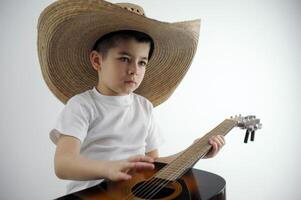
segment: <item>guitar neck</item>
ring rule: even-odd
[[[224,136],[234,128],[237,124],[237,122],[233,120],[227,119],[226,119],[216,127],[196,142],[194,143],[184,151],[174,160],[171,163],[167,165],[162,169],[155,175],[155,178],[158,178],[173,181],[179,178],[180,177],[189,169],[200,159],[206,155],[211,148],[211,146],[208,142],[209,138],[213,136],[219,135],[223,135]]]

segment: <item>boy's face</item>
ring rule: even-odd
[[[91,52],[90,56],[90,60],[94,69],[98,71],[99,80],[97,88],[102,94],[106,95],[115,96],[126,95],[132,92],[138,88],[143,79],[145,72],[146,65],[148,61],[148,56],[150,48],[150,43],[138,42],[133,39],[128,40],[120,40],[117,42],[117,46],[109,49],[105,57],[99,53],[95,51]]]

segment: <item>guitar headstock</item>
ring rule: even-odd
[[[260,119],[257,119],[256,116],[250,115],[244,117],[240,115],[232,117],[229,119],[237,122],[237,125],[235,126],[242,128],[240,129],[255,130],[260,129],[262,126],[261,122],[260,124]]]
[[[250,132],[251,134],[251,141],[254,141],[255,135],[255,131],[262,128],[262,124],[260,123],[260,119],[257,119],[256,116],[250,115],[244,117],[240,115],[236,116],[230,118],[230,120],[232,120],[236,122],[236,126],[241,128],[242,129],[246,129],[246,135],[244,141],[246,143],[247,143]]]

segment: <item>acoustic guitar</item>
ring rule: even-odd
[[[221,176],[204,171],[192,168],[197,161],[206,155],[211,148],[211,145],[207,142],[211,136],[218,135],[225,135],[236,126],[247,130],[244,142],[248,141],[249,134],[251,134],[251,141],[254,141],[255,131],[261,127],[260,120],[253,116],[241,117],[243,116],[236,116],[225,120],[212,130],[184,151],[174,160],[170,164],[155,163],[155,170],[148,170],[131,173],[132,179],[128,181],[124,181],[114,182],[106,180],[93,187],[58,198],[58,200],[67,200],[71,199],[78,200],[143,200],[147,199],[160,200],[225,200],[226,198],[225,180]]]

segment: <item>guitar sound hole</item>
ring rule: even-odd
[[[157,181],[151,181],[153,182],[144,181],[137,184],[132,188],[132,192],[136,197],[144,199],[147,198],[155,199],[159,199],[167,197],[171,195],[175,192],[175,188],[170,184],[165,185],[167,186],[162,187],[162,183],[165,183],[161,180]]]

